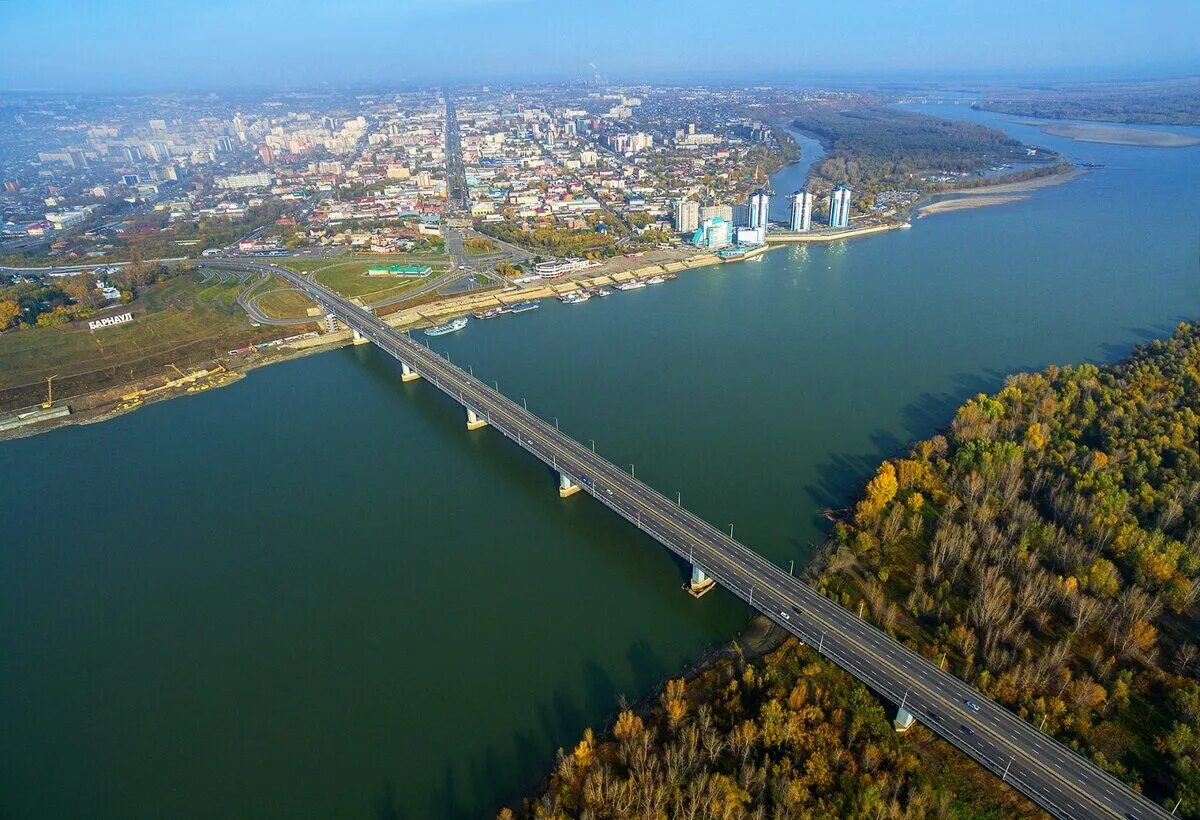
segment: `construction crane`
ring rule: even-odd
[[[52,406],[53,402],[52,383],[53,379],[57,377],[57,374],[47,378],[47,400],[40,405],[42,409],[48,409]]]

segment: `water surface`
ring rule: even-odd
[[[696,602],[680,590],[684,569],[662,549],[581,495],[560,501],[549,471],[488,429],[467,433],[461,409],[422,382],[401,383],[396,365],[371,347],[341,349],[256,371],[231,387],[153,406],[111,421],[0,445],[1,574],[7,589],[0,601],[0,816],[28,818],[486,817],[552,765],[554,749],[612,716],[618,692],[636,698],[745,623],[746,609],[720,592]],[[965,396],[999,387],[1006,373],[1052,363],[1107,360],[1199,313],[1200,152],[1076,143],[958,105],[920,109],[1001,125],[1018,137],[1106,167],[1013,205],[938,215],[897,231],[836,245],[779,250],[751,262],[688,272],[671,284],[468,326],[431,343],[562,428],[647,480],[782,565],[804,562],[823,535],[821,507],[842,505],[881,459],[942,427]],[[783,194],[799,186],[803,168],[791,167],[774,187]]]

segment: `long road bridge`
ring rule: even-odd
[[[692,568],[691,584],[695,589],[716,582],[898,706],[898,722],[919,721],[1056,817],[1070,818],[1169,818],[1169,813],[1041,731],[743,545],[498,392],[362,308],[291,271],[266,264],[224,260],[218,264],[266,271],[289,281],[354,332],[356,340],[372,342],[400,362],[404,380],[423,378],[465,408],[468,429],[493,427],[556,472],[561,496],[583,491],[668,548]]]

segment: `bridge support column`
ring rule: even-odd
[[[401,361],[401,369],[402,373],[401,377],[403,382],[409,382],[421,378],[420,374],[413,369],[405,362]]]
[[[370,340],[365,337],[357,330],[353,330],[353,343],[356,345],[367,344]]]
[[[341,329],[340,322],[334,314],[330,313],[325,316],[324,320],[327,333],[333,333],[338,331]]]
[[[566,498],[578,492],[580,488],[568,474],[564,472],[559,472],[559,493],[561,498]]]
[[[708,576],[701,566],[693,563],[691,577],[685,588],[693,597],[699,598],[716,587],[716,581]]]
[[[474,430],[488,425],[488,421],[478,415],[475,410],[467,406],[467,430]]]
[[[908,731],[913,725],[915,721],[915,716],[904,707],[902,706],[898,708],[897,715],[894,721],[894,728],[897,733],[903,733]]]

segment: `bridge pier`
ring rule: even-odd
[[[363,336],[356,328],[353,332],[353,343],[356,345],[367,344],[370,340]]]
[[[469,407],[467,407],[467,430],[474,430],[488,425],[488,421],[485,419],[480,417],[476,411]]]
[[[897,733],[903,733],[908,731],[913,725],[916,717],[903,706],[898,708],[897,715],[894,721],[894,728]]]
[[[693,563],[691,577],[685,588],[693,597],[699,598],[716,587],[716,581],[708,576],[701,566]]]
[[[559,472],[559,494],[561,498],[566,498],[580,491],[581,488],[575,483],[571,476],[564,472]]]
[[[338,318],[332,313],[330,313],[325,316],[324,322],[325,322],[326,331],[330,333],[338,332],[341,328]]]
[[[413,369],[405,362],[401,361],[402,381],[407,382],[421,378],[420,374]]]

